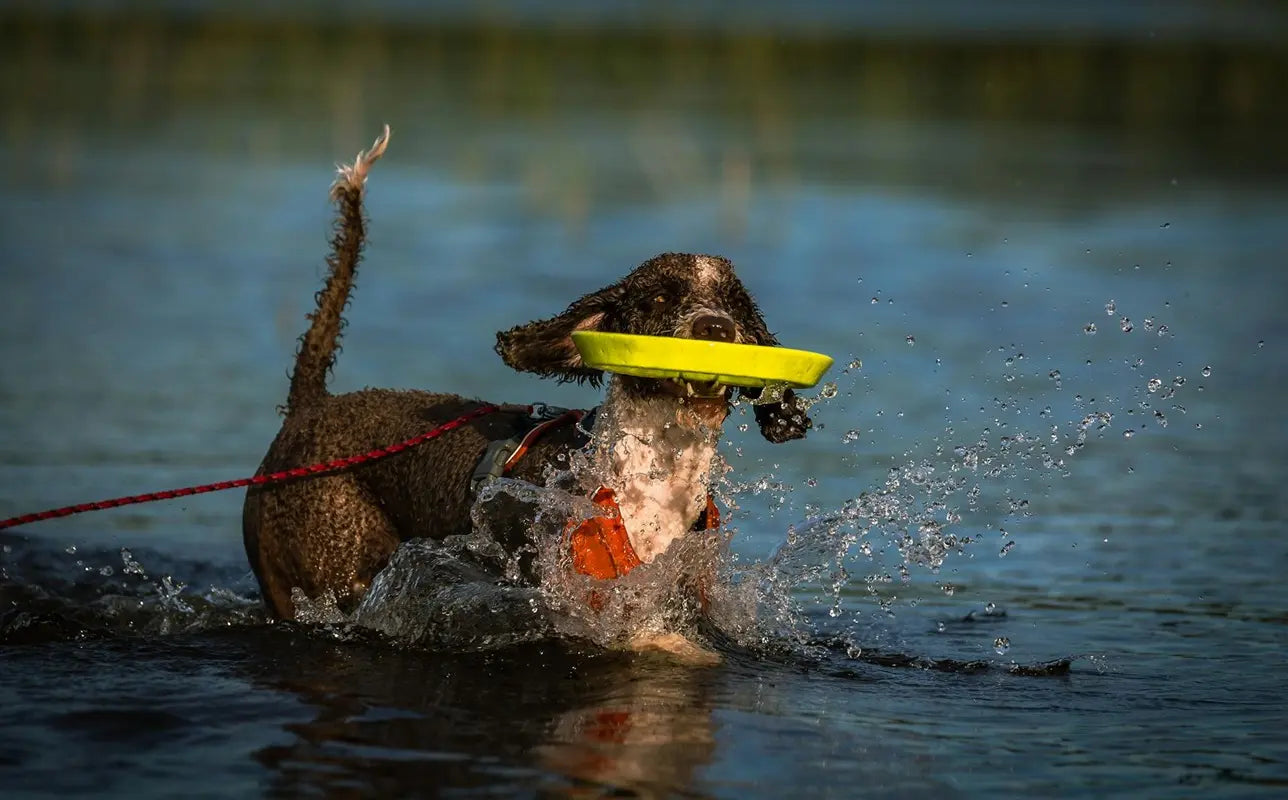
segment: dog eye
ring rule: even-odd
[[[669,303],[670,299],[668,295],[664,293],[659,293],[653,298],[653,302],[657,305],[665,305]]]

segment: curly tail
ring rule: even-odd
[[[338,212],[328,260],[328,273],[324,287],[316,294],[317,310],[308,316],[310,328],[301,336],[284,413],[289,415],[325,397],[327,377],[339,348],[339,341],[345,322],[341,315],[348,301],[365,239],[365,221],[362,202],[366,178],[371,165],[383,155],[390,137],[390,130],[387,124],[369,150],[358,154],[351,166],[340,166],[330,194]]]

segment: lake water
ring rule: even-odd
[[[1193,3],[1155,39],[1137,16],[1104,14],[1062,37],[1029,20],[999,39],[980,35],[989,19],[959,19],[963,34],[908,35],[904,21],[842,18],[774,37],[764,9],[747,29],[711,38],[704,14],[677,27],[591,19],[603,29],[527,25],[534,11],[483,24],[456,8],[444,28],[391,2],[377,20],[348,29],[314,18],[85,15],[13,17],[6,36],[0,205],[0,516],[251,474],[276,431],[294,345],[321,279],[331,173],[390,122],[394,141],[370,181],[371,235],[332,388],[427,387],[504,401],[593,406],[596,392],[510,373],[491,351],[494,331],[553,313],[662,250],[717,252],[732,258],[783,343],[835,355],[807,440],[772,447],[732,417],[726,431],[729,581],[757,611],[755,622],[714,620],[704,635],[725,663],[701,670],[558,637],[491,649],[468,637],[435,649],[381,638],[358,626],[265,623],[240,542],[240,492],[129,507],[0,532],[0,781],[6,796],[486,795],[871,796],[1279,796],[1288,786],[1287,646],[1288,386],[1288,149],[1284,147],[1282,19],[1238,19]]]

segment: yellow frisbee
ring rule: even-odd
[[[671,379],[751,387],[784,384],[799,388],[811,387],[817,383],[834,361],[830,356],[802,350],[669,337],[579,331],[572,333],[573,341],[587,367],[640,377]]]

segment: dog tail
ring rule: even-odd
[[[358,153],[352,165],[339,167],[329,195],[338,208],[330,254],[327,259],[328,271],[325,285],[316,295],[317,309],[307,317],[311,322],[309,329],[301,336],[284,413],[289,415],[327,396],[327,377],[339,349],[339,340],[345,324],[342,313],[348,302],[365,240],[365,220],[362,202],[367,175],[371,165],[383,155],[391,135],[387,125],[368,151]]]

